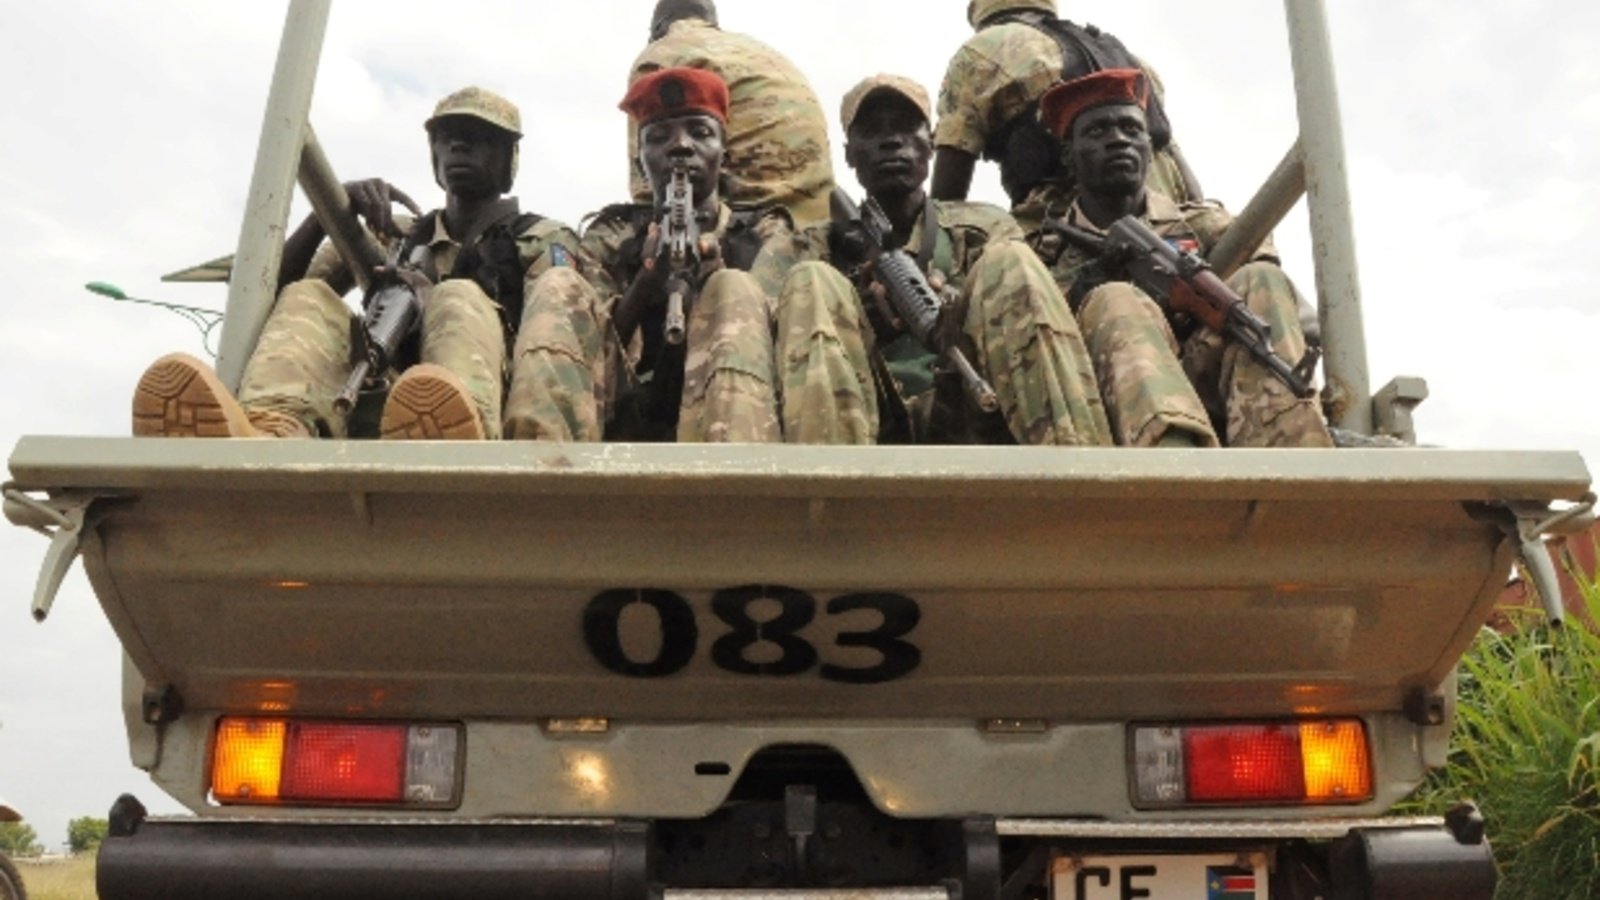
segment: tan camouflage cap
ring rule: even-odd
[[[880,91],[889,91],[899,95],[914,104],[928,121],[932,123],[932,109],[928,94],[922,86],[912,79],[892,74],[878,74],[865,79],[849,91],[843,99],[841,110],[841,120],[844,129],[847,133],[868,97]]]
[[[970,0],[968,8],[968,19],[973,28],[977,29],[982,22],[1000,12],[1010,10],[1036,10],[1046,12],[1052,15],[1059,15],[1058,8],[1056,0]]]
[[[486,122],[519,138],[522,136],[520,114],[516,105],[502,96],[477,86],[469,86],[449,95],[438,103],[432,116],[424,123],[429,132],[441,118],[452,116],[469,116]]]

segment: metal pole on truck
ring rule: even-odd
[[[1297,100],[1305,181],[1310,215],[1318,300],[1324,343],[1324,367],[1330,423],[1338,427],[1366,435],[1373,432],[1373,413],[1348,180],[1332,49],[1323,0],[1285,0]]]
[[[278,275],[289,211],[307,133],[309,112],[332,0],[292,0],[288,11],[265,114],[249,195],[234,261],[217,359],[217,373],[228,388],[237,392],[247,362],[275,302]]]

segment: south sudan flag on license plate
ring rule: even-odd
[[[1256,878],[1252,869],[1243,867],[1207,867],[1207,900],[1256,900]]]

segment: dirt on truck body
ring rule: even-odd
[[[1446,759],[1454,709],[1454,667],[1491,611],[1520,552],[1535,579],[1555,580],[1539,538],[1588,525],[1591,478],[1578,454],[1396,448],[1281,451],[283,441],[24,437],[11,454],[6,516],[51,537],[34,609],[42,621],[67,568],[79,556],[125,652],[124,705],[132,761],[194,815],[150,818],[134,797],[117,799],[97,867],[103,899],[661,897],[671,900],[1001,900],[1490,898],[1496,875],[1482,820],[1468,804],[1440,819],[1386,815]],[[1320,0],[1287,0],[1300,92],[1330,94],[1302,124],[1300,147],[1235,226],[1266,234],[1309,182],[1321,253],[1320,285],[1355,285]],[[349,208],[305,123],[327,0],[295,0],[266,118],[299,125],[263,142],[252,195],[282,198],[298,176],[334,234]],[[1346,430],[1410,438],[1407,412],[1426,393],[1414,378],[1368,392],[1355,295],[1321,292],[1328,407]],[[249,204],[222,340],[223,361],[248,356],[275,291],[267,241],[282,237],[286,201]]]

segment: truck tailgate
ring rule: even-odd
[[[642,721],[1018,717],[1073,721],[1399,710],[1410,690],[1439,685],[1487,616],[1512,564],[1503,504],[1581,498],[1590,476],[1577,454],[1424,450],[1148,451],[1029,448],[845,448],[23,438],[9,462],[19,488],[96,496],[84,527],[83,559],[107,615],[147,683],[174,687],[187,708],[375,716],[533,718],[601,717]]]

